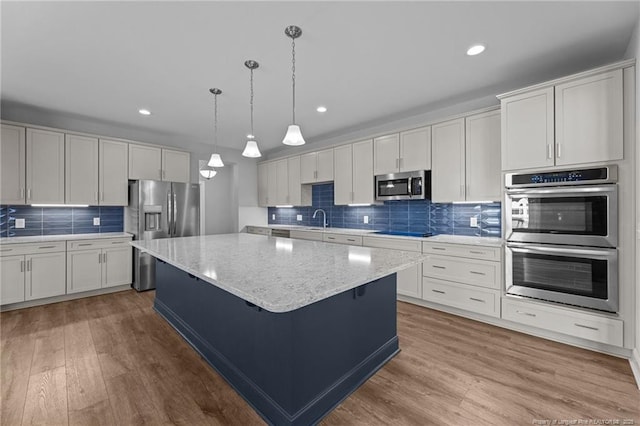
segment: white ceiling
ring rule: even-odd
[[[211,141],[213,132],[213,98],[207,89],[218,86],[224,93],[219,96],[219,145],[242,149],[249,126],[249,71],[242,65],[247,58],[257,60],[261,67],[255,71],[255,132],[263,152],[279,147],[291,117],[291,42],[283,33],[286,25],[300,25],[304,34],[297,42],[297,119],[308,142],[419,112],[493,94],[621,59],[638,18],[638,2],[300,2],[1,2],[2,99],[5,105],[22,104],[159,132],[181,135],[192,140]],[[488,45],[485,53],[476,57],[465,56],[466,49],[477,41]],[[154,114],[145,118],[136,112],[143,106]],[[314,111],[318,105],[326,105],[329,111],[322,115]]]

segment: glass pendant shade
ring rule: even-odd
[[[261,153],[255,140],[248,140],[246,144],[245,148],[242,154],[242,156],[252,158],[256,158],[261,157]]]
[[[213,153],[210,158],[208,162],[208,166],[213,167],[224,167],[224,164],[221,158],[220,154],[214,153]]]
[[[304,145],[305,141],[303,137],[299,126],[294,124],[288,126],[287,132],[283,140],[283,144],[293,146],[297,146]]]
[[[206,166],[199,170],[200,175],[205,179],[210,179],[214,177],[217,173],[217,171],[212,168]]]

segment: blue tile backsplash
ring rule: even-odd
[[[92,233],[123,232],[124,207],[115,206],[91,206],[86,208],[68,207],[41,207],[0,205],[0,237],[30,236],[70,234]],[[15,219],[25,219],[25,229],[15,229]],[[94,226],[92,220],[96,217],[100,217],[100,226]]]
[[[328,224],[332,227],[411,232],[424,233],[495,237],[501,237],[501,203],[484,203],[480,204],[466,203],[457,204],[441,203],[433,203],[429,200],[389,201],[381,205],[361,207],[337,206],[333,204],[334,194],[334,183],[313,185],[311,207],[277,208],[271,206],[268,210],[268,224],[315,226],[322,226],[322,215],[318,214],[316,219],[311,218],[315,209],[321,208],[326,211]],[[478,227],[470,227],[470,217],[477,217]],[[369,216],[369,224],[363,223],[364,216]],[[302,215],[302,221],[297,221],[297,215]]]

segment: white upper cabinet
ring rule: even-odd
[[[101,139],[99,141],[99,181],[100,205],[123,206],[128,205],[128,143]]]
[[[334,148],[334,163],[335,167],[334,186],[334,204],[338,205],[353,204],[371,204],[375,202],[374,185],[373,160],[373,139],[341,146]]]
[[[555,123],[556,129],[555,142],[556,165],[562,165],[600,161],[619,160],[623,158],[623,85],[622,68],[612,71],[560,84],[555,87]]]
[[[374,139],[374,175],[389,174],[401,172],[406,172],[431,169],[431,126],[420,128],[402,132],[398,134],[387,135],[380,137]]]
[[[7,204],[18,205],[25,204],[26,190],[26,186],[25,182],[26,176],[26,159],[25,128],[17,126],[2,124],[1,128],[0,145],[0,204]]]
[[[465,118],[461,118],[432,125],[432,202],[438,202],[465,201]]]
[[[277,205],[277,165],[275,161],[267,163],[267,196],[268,206],[273,206]]]
[[[98,205],[99,199],[99,158],[98,139],[96,138],[82,136],[71,134],[65,134],[65,202],[68,204],[79,204]]]
[[[300,180],[302,184],[308,184],[333,181],[334,179],[334,159],[333,148],[330,149],[308,153],[301,155],[300,158],[301,167]]]
[[[46,204],[65,204],[65,137],[63,133],[27,128],[26,133],[26,182],[27,204],[41,203]]]
[[[301,156],[298,156],[287,158],[288,174],[288,204],[296,206],[310,206],[312,203],[312,189],[308,184],[304,187],[302,186],[300,178],[301,174]],[[333,158],[331,164],[333,168]]]
[[[591,74],[573,79],[569,77],[554,85],[511,95],[501,96],[502,112],[502,170],[513,170],[535,168],[558,165],[570,165],[623,159],[623,85],[622,68],[609,71]]]
[[[266,207],[269,205],[268,194],[268,163],[259,163],[257,167],[258,175],[258,202],[259,206]]]
[[[288,162],[286,158],[281,160],[275,161],[276,177],[276,192],[275,205],[290,205],[289,198],[289,189]]]
[[[465,193],[467,201],[500,200],[502,191],[500,155],[501,145],[501,129],[500,122],[501,114],[500,110],[496,110],[466,117],[466,156],[466,189]]]
[[[162,149],[162,180],[166,181],[190,183],[190,153],[186,152],[166,149]]]
[[[144,180],[148,179],[153,180],[162,180],[162,171],[161,167],[162,155],[162,149],[160,148],[143,145],[129,144],[129,159],[128,178],[134,180]]]

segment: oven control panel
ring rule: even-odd
[[[566,185],[612,183],[617,181],[617,166],[607,166],[603,167],[586,169],[553,171],[534,173],[514,173],[506,175],[506,187],[512,187],[552,186]]]

